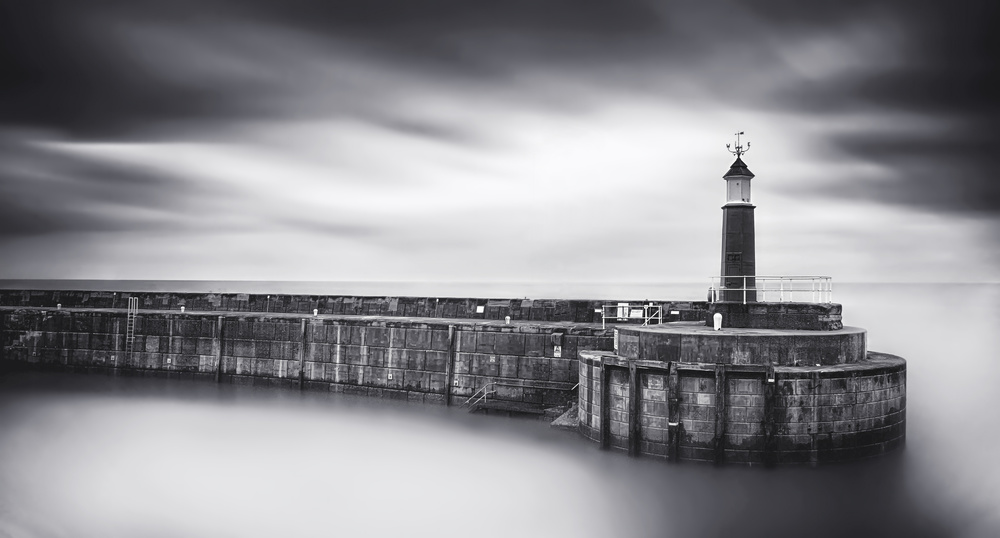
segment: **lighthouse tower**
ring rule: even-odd
[[[727,185],[727,201],[723,208],[721,283],[723,289],[720,299],[724,301],[756,301],[756,293],[748,290],[754,288],[755,264],[754,207],[751,203],[751,181],[754,175],[740,157],[750,149],[749,141],[745,147],[739,142],[743,131],[736,133],[737,139],[735,148],[726,147],[736,158],[728,172],[723,176]]]

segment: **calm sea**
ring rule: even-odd
[[[0,379],[0,537],[91,537],[457,536],[678,537],[1000,536],[1000,416],[996,411],[1000,382],[1000,285],[937,285],[841,284],[835,288],[835,301],[843,303],[846,324],[868,328],[870,349],[901,355],[908,360],[908,439],[904,451],[870,462],[817,468],[773,469],[675,465],[605,453],[570,433],[551,430],[542,423],[468,415],[455,409],[399,405],[348,397],[190,382],[78,375],[12,374]],[[231,283],[159,283],[168,290],[561,298],[702,299],[707,283],[651,285],[521,284]]]

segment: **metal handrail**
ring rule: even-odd
[[[725,276],[712,277],[709,293],[711,302],[732,301],[733,292],[738,293],[736,301],[745,304],[749,302],[805,302],[827,304],[832,303],[832,278],[828,276],[780,276],[729,275]],[[732,281],[739,279],[741,286],[731,286]]]
[[[621,302],[616,304],[602,305],[600,313],[602,317],[602,328],[606,328],[606,323],[610,320],[621,322],[626,322],[633,319],[643,319],[642,326],[649,326],[654,319],[658,325],[663,323],[662,305],[651,303],[646,303],[639,305],[633,305],[630,303]]]
[[[497,390],[489,390],[490,388],[495,386],[497,382],[493,381],[486,384],[480,389],[479,389],[464,402],[460,407],[473,406],[479,403],[487,398],[489,394],[495,394]]]
[[[539,388],[550,390],[558,390],[570,392],[578,388],[580,384],[579,382],[568,389],[564,387],[545,386],[544,383],[559,383],[557,382],[535,381],[529,381],[525,380],[520,382],[506,381],[498,381],[494,380],[487,383],[470,396],[460,407],[472,407],[487,399],[489,396],[497,393],[494,387],[503,386],[516,387]]]

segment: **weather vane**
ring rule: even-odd
[[[735,135],[737,138],[735,149],[730,149],[730,144],[726,144],[726,147],[729,152],[735,155],[739,158],[743,154],[749,151],[750,147],[750,143],[748,141],[745,149],[740,143],[740,136],[746,134],[742,131],[735,133]]]

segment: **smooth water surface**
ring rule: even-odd
[[[471,415],[443,407],[398,405],[343,396],[169,380],[86,375],[21,373],[0,378],[0,536],[23,537],[524,536],[625,537],[1000,536],[1000,468],[994,456],[1000,440],[1000,420],[994,411],[1000,379],[995,353],[1000,340],[1000,285],[838,285],[836,300],[844,304],[845,323],[868,328],[870,349],[902,355],[908,362],[908,440],[904,451],[870,462],[814,468],[770,469],[665,463],[602,452],[574,434],[552,430],[542,423]]]

